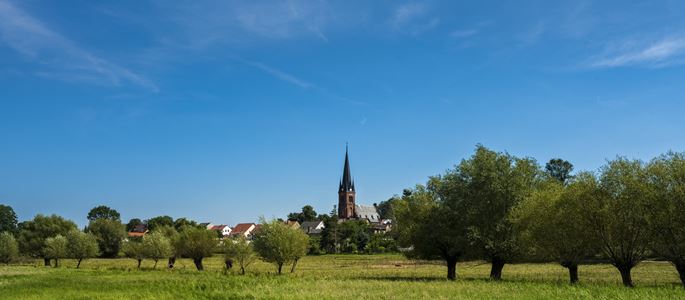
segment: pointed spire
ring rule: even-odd
[[[348,146],[346,143],[346,150],[344,167],[343,174],[340,185],[339,190],[341,192],[349,191],[353,191],[355,190],[354,185],[351,174],[349,161],[348,150]]]

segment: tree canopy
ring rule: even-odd
[[[17,230],[17,217],[14,211],[11,206],[0,204],[0,232],[6,232],[15,233]]]
[[[172,217],[168,216],[158,216],[147,220],[148,230],[152,231],[159,227],[163,226],[167,226],[174,227],[174,221]]]
[[[102,257],[110,258],[115,257],[118,255],[121,248],[121,244],[126,235],[125,226],[117,220],[104,218],[102,218],[91,221],[85,231],[94,235],[97,241]]]
[[[563,184],[567,183],[572,177],[571,173],[574,167],[571,163],[565,160],[559,158],[555,158],[546,163],[545,168],[546,173],[551,177],[557,180]]]
[[[307,221],[313,221],[317,220],[317,213],[311,205],[306,205],[302,208],[301,212],[295,212],[291,213],[288,215],[288,219],[292,219],[296,220],[300,223]]]
[[[46,216],[40,214],[35,216],[33,220],[23,222],[19,224],[19,232],[17,240],[19,243],[20,251],[27,255],[35,257],[44,257],[43,247],[44,248],[45,239],[59,235],[66,236],[69,231],[77,229],[76,223],[56,215]],[[49,260],[45,258],[45,265],[49,265]]]
[[[111,220],[120,221],[120,214],[116,210],[104,205],[100,205],[91,209],[87,215],[87,219],[92,222],[99,219],[106,219]]]

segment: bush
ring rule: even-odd
[[[13,235],[8,232],[2,232],[0,235],[0,263],[8,264],[17,258],[18,254],[18,244],[16,240]]]

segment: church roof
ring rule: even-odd
[[[377,211],[376,207],[372,206],[360,205],[356,205],[355,209],[356,217],[360,219],[367,219],[368,221],[373,223],[380,222],[380,217]]]
[[[354,182],[351,175],[350,166],[347,146],[346,148],[345,161],[344,166],[343,175],[341,179],[339,188],[339,192],[355,191]]]

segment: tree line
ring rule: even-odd
[[[446,262],[448,279],[456,279],[457,261],[482,259],[491,263],[490,278],[500,280],[505,264],[521,261],[555,261],[568,270],[571,284],[578,282],[578,266],[584,263],[595,261],[608,261],[619,271],[624,285],[633,286],[631,270],[643,260],[650,258],[667,260],[673,264],[685,286],[685,154],[670,152],[646,162],[619,157],[609,161],[596,172],[584,171],[572,175],[573,165],[561,159],[553,159],[542,169],[533,158],[517,157],[504,152],[496,152],[478,144],[474,154],[443,174],[431,177],[426,184],[405,190],[402,196],[389,200],[399,245],[408,248],[406,256],[427,259],[440,259]]]
[[[192,260],[198,271],[204,270],[203,259],[220,253],[223,257],[226,269],[232,269],[234,262],[240,269],[240,273],[245,274],[246,268],[258,259],[275,264],[278,274],[282,272],[283,266],[290,265],[290,272],[294,272],[299,259],[308,253],[310,244],[309,237],[303,232],[276,220],[268,221],[262,218],[260,230],[253,235],[250,241],[241,236],[220,239],[214,231],[209,230],[193,221],[182,218],[175,220],[165,215],[147,220],[146,226],[152,230],[141,237],[126,237],[126,227],[135,227],[138,222],[135,218],[126,225],[121,223],[119,213],[115,210],[105,206],[94,207],[88,214],[89,225],[83,230],[78,230],[75,223],[56,215],[45,216],[38,214],[34,219],[18,223],[15,213],[11,207],[0,204],[0,262],[8,264],[21,256],[43,259],[45,266],[60,267],[60,260],[69,258],[77,261],[77,269],[84,260],[95,257],[112,258],[122,255],[135,260],[139,269],[144,259],[153,260],[155,269],[160,260],[167,260],[167,268],[173,268],[178,257],[188,258]]]

